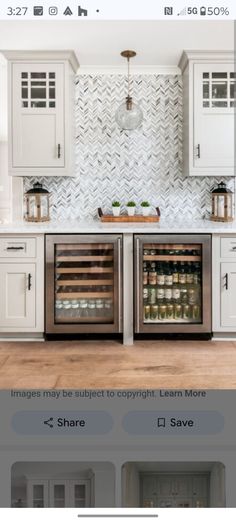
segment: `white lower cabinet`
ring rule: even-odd
[[[36,321],[36,307],[35,284],[36,264],[14,263],[5,264],[7,263],[0,263],[0,286],[1,290],[0,299],[0,328],[20,328],[35,327]]]
[[[29,333],[44,333],[44,236],[40,235],[33,237],[1,236],[0,241],[0,333],[8,335],[12,333],[26,334]]]
[[[223,332],[236,333],[236,248],[236,236],[223,235],[213,235],[213,269],[212,290],[213,312],[213,332]]]
[[[91,507],[91,491],[90,480],[86,479],[75,480],[67,479],[63,479],[37,480],[29,480],[27,484],[27,507],[32,508],[45,508],[49,507],[54,508]]]
[[[224,327],[236,327],[236,262],[226,262],[221,263],[221,325]]]

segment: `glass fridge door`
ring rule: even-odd
[[[202,323],[202,248],[201,244],[182,244],[178,243],[168,244],[144,243],[142,247],[143,294],[143,320],[144,324],[169,323]]]
[[[101,323],[112,324],[114,321],[114,243],[58,243],[55,247],[55,309],[54,313],[55,317],[55,324],[69,324],[73,323],[80,324],[103,324]]]

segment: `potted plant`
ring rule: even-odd
[[[128,201],[126,205],[127,209],[128,216],[134,216],[135,212],[136,203],[133,201]]]
[[[120,211],[121,205],[119,201],[113,201],[112,203],[112,207],[113,215],[117,217],[120,215]]]
[[[149,202],[147,201],[143,201],[142,203],[141,201],[142,212],[143,216],[149,216],[150,212],[150,207],[151,207]]]

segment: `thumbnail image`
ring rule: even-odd
[[[115,471],[114,467],[111,463],[91,462],[19,462],[12,465],[11,478],[11,506],[17,508],[23,507],[34,508],[71,508],[75,507],[79,508],[96,507],[114,507],[115,503]]]
[[[225,467],[222,463],[214,462],[128,462],[123,466],[122,475],[122,488],[123,506],[130,507],[192,508],[221,507],[226,507],[225,486]]]

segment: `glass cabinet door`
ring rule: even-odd
[[[33,486],[33,508],[41,508],[45,507],[44,489],[44,485],[40,484],[38,484]]]
[[[145,324],[154,323],[199,323],[202,319],[202,298],[201,294],[202,274],[202,253],[200,244],[154,244],[144,243],[142,256],[143,262],[143,321]]]
[[[196,235],[196,243],[191,235],[146,235],[135,238],[136,267],[135,306],[135,327],[136,333],[148,332],[173,333],[198,332],[211,333],[211,237],[207,235]]]
[[[202,74],[202,90],[203,108],[208,108],[213,110],[216,108],[231,108],[235,107],[235,87],[236,73],[232,71],[226,71],[218,70],[210,72],[206,70]]]
[[[27,70],[21,72],[21,102],[22,108],[32,109],[43,108],[56,108],[56,71],[31,71]]]
[[[32,508],[44,508],[48,507],[48,501],[49,503],[48,494],[48,482],[46,481],[37,480],[29,481],[27,485],[27,507]]]
[[[55,250],[55,323],[91,323],[95,324],[104,323],[114,323],[114,243],[76,243],[74,244],[57,244]]]
[[[52,490],[53,492],[51,500],[51,507],[59,508],[66,507],[66,486],[64,482],[53,482]]]

